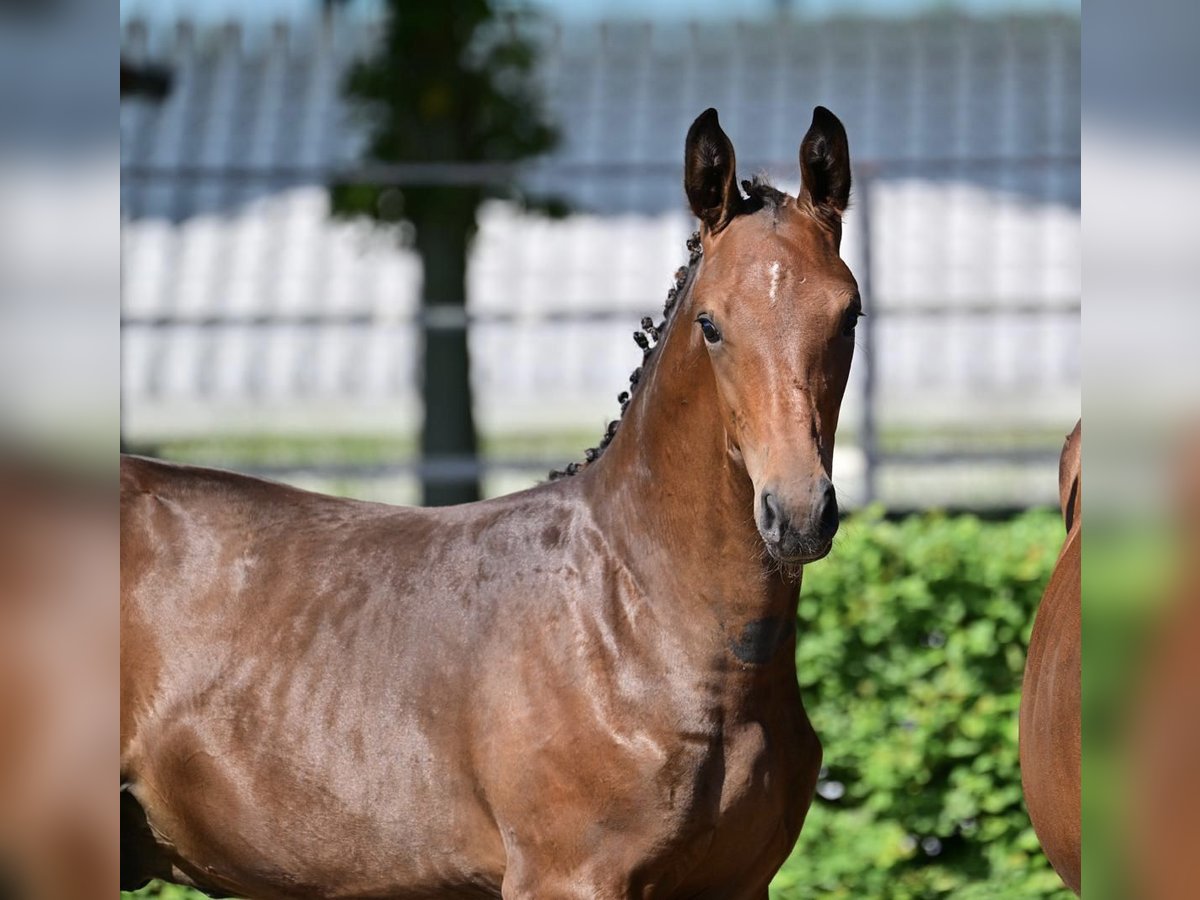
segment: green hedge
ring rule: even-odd
[[[1064,535],[1059,517],[1051,512],[1037,512],[993,524],[971,516],[920,515],[891,523],[870,512],[847,521],[830,557],[806,569],[799,611],[798,673],[807,709],[824,747],[824,770],[815,801],[795,851],[773,884],[773,898],[994,898],[1071,897],[1042,856],[1022,801],[1017,750],[1017,715],[1026,648],[1033,616]]]
[[[806,570],[800,606],[799,676],[807,708],[823,744],[826,770],[797,848],[772,885],[776,900],[811,898],[988,898],[1071,897],[1041,855],[1022,802],[1017,753],[1017,710],[1028,635],[1039,599],[1064,534],[1057,514],[1034,512],[1009,521],[990,524],[971,516],[920,515],[892,523],[871,511],[847,520],[830,557]],[[129,895],[184,900],[200,895],[174,888]]]

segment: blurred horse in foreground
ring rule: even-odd
[[[26,900],[90,900],[116,887],[118,818],[109,781],[116,738],[118,643],[116,611],[118,596],[116,498],[110,482],[93,472],[82,472],[39,454],[33,463],[28,453],[10,454],[0,447],[0,798],[0,898]]]

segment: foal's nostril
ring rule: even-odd
[[[821,506],[818,518],[818,529],[822,539],[829,540],[835,535],[839,527],[840,517],[835,491],[832,484],[827,484],[821,498]]]
[[[770,492],[765,492],[762,496],[762,503],[761,524],[763,534],[773,540],[778,539],[782,531],[782,515],[776,496]]]

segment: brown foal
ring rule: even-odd
[[[1020,734],[1019,747],[1024,795],[1034,829],[1051,864],[1067,885],[1078,894],[1081,884],[1081,422],[1066,439],[1060,462],[1060,500],[1067,536],[1039,606],[1031,636],[1019,714]]]
[[[861,308],[855,281],[839,254],[842,215],[851,185],[846,133],[834,114],[818,107],[800,149],[803,189],[795,198],[758,181],[737,186],[733,147],[709,109],[687,134],[684,188],[702,227],[661,326],[645,323],[659,346],[648,351],[620,425],[567,476],[496,500],[440,509],[399,508],[330,497],[224,472],[128,458],[123,462],[122,731],[123,882],[130,887],[156,876],[227,894],[266,898],[767,898],[767,885],[798,838],[814,789],[822,753],[796,687],[794,623],[802,565],[828,553],[839,518],[830,475],[835,432]]]

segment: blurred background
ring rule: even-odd
[[[847,520],[835,554],[806,571],[797,666],[808,710],[824,744],[826,765],[800,844],[771,889],[774,898],[1062,897],[1031,832],[1017,785],[1016,712],[1028,630],[1063,534],[1052,504],[1052,458],[1078,410],[1079,4],[1033,0],[581,3],[555,2],[489,40],[491,15],[441,39],[475,46],[472,121],[500,125],[481,145],[421,128],[429,143],[398,146],[359,101],[381,93],[397,124],[438,114],[411,85],[454,78],[460,56],[415,31],[396,43],[394,85],[351,75],[358,62],[385,61],[384,3],[304,0],[127,0],[119,11],[97,0],[17,0],[0,5],[0,784],[0,894],[91,898],[116,864],[116,806],[110,778],[117,699],[111,449],[116,443],[118,280],[125,355],[123,443],[132,449],[256,470],[347,494],[417,501],[527,485],[595,440],[638,353],[627,338],[640,315],[657,310],[690,229],[678,187],[683,128],[702,107],[717,104],[744,163],[795,187],[794,151],[814,102],[832,106],[849,126],[858,187],[845,245],[872,312],[860,344],[837,472],[844,500],[885,502]],[[1200,644],[1197,316],[1200,150],[1195,42],[1200,5],[1167,0],[1133,4],[1090,3],[1083,92],[1088,195],[1088,549],[1084,557],[1086,882],[1090,897],[1193,897],[1198,877],[1196,651]],[[435,204],[419,191],[473,190],[454,209],[475,242],[420,247],[416,219]],[[442,425],[426,438],[422,348],[436,334],[450,363],[430,389],[470,376],[472,391],[444,392]],[[427,291],[422,258],[433,254],[444,280]],[[121,55],[120,159],[113,111]],[[159,884],[144,895],[186,896]],[[934,504],[966,512],[912,512]]]
[[[693,224],[681,190],[683,134],[699,111],[714,105],[737,148],[742,178],[763,171],[790,192],[798,186],[797,147],[818,102],[840,115],[850,135],[856,185],[843,248],[868,309],[843,414],[835,473],[844,504],[1012,510],[1055,501],[1057,450],[1079,412],[1080,364],[1080,29],[1077,5],[1058,2],[663,3],[413,4],[390,32],[382,1],[126,2],[121,12],[122,440],[129,449],[263,473],[319,489],[396,502],[449,502],[526,487],[596,442],[641,354],[629,336],[642,316],[659,310]]]
[[[824,744],[825,765],[800,843],[771,888],[773,898],[1016,898],[1068,896],[1041,853],[1023,804],[1017,756],[1017,710],[1030,626],[1064,534],[1056,507],[1058,451],[1080,412],[1080,4],[1050,0],[681,1],[410,4],[377,0],[126,0],[121,6],[122,446],[129,450],[263,474],[333,493],[402,503],[452,503],[530,486],[596,443],[641,355],[630,333],[661,306],[694,225],[681,190],[683,136],[696,114],[714,105],[737,148],[741,178],[763,172],[792,193],[798,188],[798,146],[817,103],[834,110],[848,130],[856,182],[842,246],[867,308],[839,432],[835,476],[848,516],[833,555],[805,571],[797,667],[807,710]],[[186,890],[155,884],[141,896],[190,897]]]

